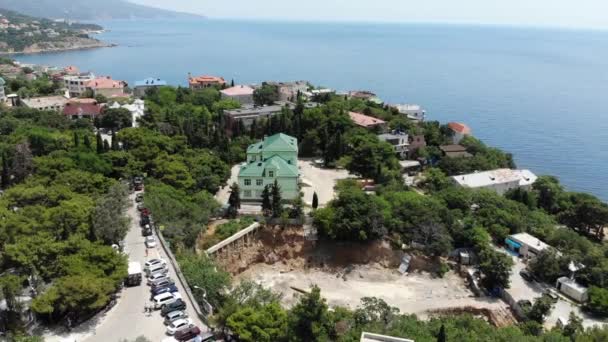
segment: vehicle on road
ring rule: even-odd
[[[551,299],[551,301],[555,303],[559,300],[559,296],[557,293],[557,291],[551,288],[547,288],[543,293],[544,296],[546,296]]]
[[[154,235],[153,234],[152,229],[150,225],[148,224],[142,228],[142,235],[145,237]]]
[[[155,296],[164,293],[173,293],[180,292],[174,284],[166,287],[159,288],[152,291],[151,292],[151,299]]]
[[[186,309],[186,303],[181,299],[179,299],[167,304],[161,308],[161,316],[165,317],[168,313],[175,311],[181,310],[182,311]]]
[[[149,270],[152,266],[155,266],[161,264],[166,265],[166,261],[164,259],[158,258],[153,258],[155,259],[151,259],[145,262],[144,267],[145,270]]]
[[[521,270],[519,273],[521,277],[525,280],[530,282],[534,280],[534,278],[532,274],[529,271],[525,270]]]
[[[143,202],[144,197],[143,193],[138,193],[135,198],[135,201],[138,203]]]
[[[139,222],[141,227],[145,227],[145,226],[150,224],[150,220],[148,216],[142,216]]]
[[[136,207],[139,212],[143,211],[145,208],[144,204],[142,203],[138,203]]]
[[[126,286],[137,286],[141,284],[142,280],[142,271],[141,264],[138,262],[129,262],[128,267],[128,274],[127,278],[125,282]]]
[[[192,327],[193,323],[191,319],[187,318],[183,319],[180,319],[176,320],[167,326],[166,334],[170,335],[174,335],[177,331]]]
[[[193,339],[193,342],[212,342],[216,341],[215,336],[212,332],[207,332],[199,335],[198,338]]]
[[[157,246],[156,239],[152,236],[146,236],[145,240],[145,244],[147,248],[154,248]]]
[[[176,293],[165,293],[155,296],[153,300],[154,308],[158,309],[179,299],[181,300],[181,296],[178,292]]]
[[[177,320],[187,318],[188,316],[186,312],[184,311],[178,310],[180,311],[175,311],[168,313],[165,317],[164,324],[167,325],[168,325]]]
[[[201,331],[198,327],[194,326],[189,328],[180,330],[176,332],[174,336],[178,341],[182,342],[187,341],[194,338],[199,335]]]
[[[152,290],[154,290],[161,287],[165,287],[167,286],[174,285],[174,280],[169,277],[167,277],[163,279],[159,279],[151,283]]]

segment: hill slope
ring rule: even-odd
[[[108,45],[89,36],[89,32],[101,30],[101,26],[93,24],[86,24],[57,22],[43,18],[38,18],[25,15],[12,11],[0,9],[0,54],[21,53],[32,53],[46,51],[54,51],[100,47]]]
[[[0,0],[0,8],[16,11],[28,15],[38,17],[44,17],[56,19],[89,20],[123,19],[138,18],[174,18],[201,17],[193,14],[181,13],[136,4],[123,0]]]

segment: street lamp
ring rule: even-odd
[[[201,290],[203,293],[203,298],[206,298],[207,295],[206,290],[196,285],[193,286],[194,289]]]

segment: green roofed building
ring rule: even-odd
[[[239,173],[238,180],[241,193],[241,199],[245,201],[257,201],[261,200],[262,192],[265,186],[274,184],[276,179],[281,189],[282,198],[288,200],[296,199],[299,195],[299,171],[297,163],[298,153],[298,143],[296,138],[280,133],[269,137],[265,137],[263,141],[250,145],[247,150],[247,162],[241,166]]]

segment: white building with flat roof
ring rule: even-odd
[[[87,90],[87,83],[91,80],[95,79],[95,75],[91,73],[87,74],[75,75],[72,76],[68,75],[63,78],[65,88],[67,89],[67,93],[70,98],[74,98],[79,97]]]
[[[411,120],[416,121],[424,121],[426,115],[426,111],[420,105],[414,104],[398,104],[393,106],[400,114],[405,115]]]
[[[50,110],[59,112],[63,111],[68,99],[63,96],[47,96],[45,97],[41,97],[25,98],[20,100],[20,103],[25,107],[33,109],[42,110]]]
[[[454,183],[462,187],[474,189],[488,189],[496,192],[501,195],[512,189],[518,188],[529,189],[536,180],[537,176],[529,170],[495,169],[497,170],[493,170],[487,171],[455,176],[451,177]]]
[[[542,251],[552,247],[539,239],[527,233],[519,233],[517,234],[513,234],[506,238],[505,242],[508,249],[516,253],[525,258],[532,258],[538,255]]]
[[[556,288],[561,292],[570,298],[580,303],[586,302],[588,298],[588,288],[578,283],[574,280],[570,278],[566,277],[562,277],[556,280]]]

